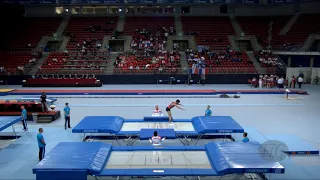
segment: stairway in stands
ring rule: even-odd
[[[69,22],[70,18],[69,16],[66,16],[61,23],[56,32],[57,36],[58,37],[64,36],[63,35],[63,33],[67,26]]]
[[[116,29],[121,32],[124,30],[125,18],[125,16],[120,16],[118,19]]]
[[[110,60],[107,62],[107,67],[105,71],[103,72],[108,75],[112,75],[113,73],[114,68],[114,64],[116,60],[116,58],[118,54],[119,53],[114,53],[116,52],[112,53],[111,54]]]
[[[233,28],[236,33],[236,34],[238,37],[241,36],[242,32],[243,33],[242,29],[237,21],[238,20],[234,17],[229,17],[230,19],[231,24]]]
[[[183,72],[184,67],[187,67],[188,69],[189,66],[186,58],[184,54],[184,52],[179,52],[181,53],[180,60],[181,69],[183,74],[185,74],[185,72]],[[186,73],[188,73],[187,71]]]
[[[178,36],[181,32],[181,35],[185,34],[183,32],[183,30],[181,20],[181,16],[179,15],[175,15],[175,19],[174,17],[175,21],[175,29]]]
[[[50,53],[48,52],[44,52],[42,57],[39,59],[37,61],[35,65],[33,65],[27,73],[28,74],[33,75],[37,73],[38,72],[38,68],[39,66],[40,68],[43,63],[48,57]]]
[[[260,74],[264,74],[266,73],[266,69],[261,67],[261,65],[255,57],[253,52],[252,51],[248,51],[246,52],[250,60],[252,61],[255,68],[258,72]]]

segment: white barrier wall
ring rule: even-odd
[[[310,83],[315,83],[313,81],[315,77],[318,77],[319,80],[320,76],[320,68],[312,68],[312,76],[311,74],[312,82]],[[319,81],[318,84],[320,84]]]
[[[319,79],[320,77],[320,68],[316,68],[302,67],[298,67],[296,68],[287,68],[287,72],[286,75],[289,80],[293,75],[297,77],[300,73],[304,74],[304,82],[307,83],[313,83],[314,78],[318,76]],[[318,83],[319,85],[319,82]]]

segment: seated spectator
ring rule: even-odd
[[[35,64],[36,60],[37,59],[33,58],[29,60],[30,65],[31,64]]]

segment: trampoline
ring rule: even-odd
[[[261,152],[259,143],[255,142],[241,143],[243,142],[229,142],[209,143],[204,146],[176,146],[164,147],[142,146],[120,146],[114,147],[109,144],[98,142],[87,143],[83,142],[64,142],[59,144],[32,170],[38,180],[60,180],[64,179],[73,180],[86,180],[88,175],[99,177],[106,176],[115,176],[119,177],[130,176],[137,176],[141,177],[154,176],[160,177],[171,176],[199,176],[216,176],[223,176],[229,174],[256,173],[262,174],[271,173],[284,174],[285,168],[278,162],[271,162],[264,159],[266,152]],[[163,157],[154,159],[154,152],[161,152]]]
[[[132,145],[137,139],[144,140],[151,138],[155,129],[159,135],[168,139],[174,139],[178,138],[183,144],[189,144],[188,138],[194,138],[196,145],[204,135],[215,135],[219,134],[225,135],[227,134],[231,136],[232,133],[243,133],[244,129],[230,116],[198,116],[191,119],[177,119],[173,120],[174,126],[168,124],[168,117],[145,117],[142,119],[127,119],[117,116],[87,116],[76,125],[72,130],[73,133],[83,133],[83,140],[87,138],[86,134],[89,134],[89,139],[95,134],[97,133],[110,135],[121,145],[119,138],[124,136],[131,140],[127,145]]]
[[[7,128],[11,126],[12,126],[13,131],[16,138],[17,138],[17,135],[14,127],[14,123],[15,125],[16,123],[21,121],[21,117],[19,116],[0,116],[0,131],[2,131]]]

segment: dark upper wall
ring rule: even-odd
[[[251,4],[253,5],[229,5],[229,9],[234,9],[234,14],[237,16],[265,16],[286,15],[290,15],[294,14],[295,10],[294,4],[289,4],[267,5],[257,5]],[[186,14],[184,15],[199,16],[226,16],[229,14],[220,14],[220,5],[214,4],[212,5],[197,5],[190,6],[190,10],[190,14]],[[36,17],[40,16],[44,17],[49,16],[55,16],[55,6],[47,6],[43,5],[41,6],[25,6],[25,15],[31,17]],[[316,2],[304,3],[300,4],[300,12],[304,14],[319,13],[320,1]],[[176,6],[176,12],[180,12],[181,6]],[[105,14],[101,14],[101,16],[105,16]],[[181,5],[184,6],[188,6],[190,5]]]
[[[267,5],[249,6],[240,6],[235,8],[235,15],[238,16],[274,16],[293,15],[294,13],[294,5],[292,4],[288,4],[290,5],[273,5],[271,6]]]
[[[53,6],[26,6],[25,9],[25,16],[28,17],[51,17],[57,15],[55,14],[56,10],[55,12],[55,7]]]

